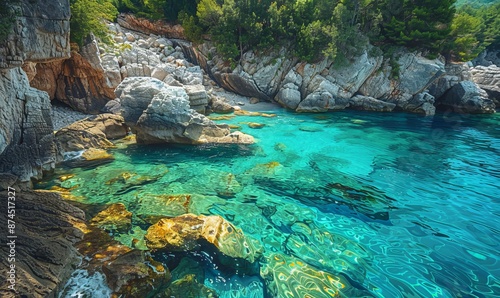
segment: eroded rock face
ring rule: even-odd
[[[452,109],[453,111],[463,113],[495,113],[495,105],[492,100],[489,99],[487,93],[478,86],[478,85],[471,81],[462,81],[450,89],[437,103],[440,107]]]
[[[83,238],[83,233],[76,227],[80,224],[84,224],[85,218],[84,212],[62,200],[57,193],[27,191],[21,192],[17,189],[15,202],[16,206],[15,229],[15,247],[16,283],[17,297],[55,297],[58,286],[65,281],[80,262],[80,258],[73,244]],[[0,273],[5,279],[8,275],[9,264],[6,257],[1,257]],[[0,285],[0,297],[14,297],[13,293],[7,288],[8,283],[4,282]],[[0,205],[0,223],[7,225],[7,203]],[[0,247],[1,256],[8,256],[10,248],[5,244]],[[4,228],[0,230],[0,236],[6,240],[8,229]],[[0,191],[0,197],[8,198],[7,191]]]
[[[20,4],[20,16],[16,18],[13,31],[0,46],[0,104],[2,108],[0,112],[0,172],[8,172],[17,175],[22,181],[27,182],[32,177],[41,178],[43,169],[48,170],[54,167],[56,158],[52,132],[53,128],[50,113],[50,102],[46,93],[30,87],[26,74],[20,67],[24,64],[30,62],[44,62],[69,57],[69,22],[70,16],[69,1],[65,0],[54,1],[46,3],[23,0]],[[29,69],[34,69],[32,64]]]
[[[68,58],[70,51],[69,35],[70,29],[70,4],[68,0],[58,0],[46,2],[38,1],[23,0],[19,2],[21,7],[20,14],[13,27],[13,34],[9,35],[6,41],[0,45],[0,68],[6,68],[21,67],[25,61],[36,62],[46,62],[51,60]]]
[[[30,87],[26,74],[20,67],[11,69],[0,69],[0,124],[0,172],[11,172],[25,182],[30,181],[30,177],[41,178],[44,170],[52,169],[55,165],[56,160],[52,120],[50,116],[50,100],[47,93]]]
[[[487,67],[483,66],[477,66],[471,69],[472,80],[482,89],[486,91],[491,99],[495,100],[498,106],[500,103],[500,66],[492,65]]]
[[[378,110],[391,110],[397,107],[401,110],[429,115],[434,114],[432,96],[422,96],[430,85],[444,74],[444,64],[439,60],[430,60],[414,53],[402,52],[396,57],[399,70],[398,76],[391,78],[392,69],[390,61],[380,55],[372,56],[372,46],[367,45],[362,54],[352,60],[346,65],[337,64],[327,58],[315,63],[307,63],[285,58],[287,49],[258,55],[251,51],[244,54],[239,64],[235,67],[224,62],[210,43],[206,43],[195,48],[183,42],[178,42],[184,51],[184,55],[199,65],[220,85],[226,89],[247,96],[252,96],[266,100],[273,99],[285,107],[301,112],[322,112],[345,109],[351,107],[357,109]],[[360,95],[374,99],[369,101],[353,96]]]
[[[261,245],[256,241],[245,236],[242,231],[223,219],[221,216],[198,216],[191,214],[187,214],[173,218],[163,219],[149,228],[145,237],[147,247],[154,250],[179,251],[187,251],[204,249],[203,246],[206,241],[225,257],[240,260],[244,260],[250,263],[254,263],[260,258],[262,251]]]
[[[218,125],[203,115],[191,110],[189,97],[183,87],[168,86],[155,78],[127,78],[119,85],[115,92],[116,96],[120,99],[123,110],[124,120],[137,132],[137,141],[143,143],[179,143],[192,144],[215,143],[231,143],[250,144],[254,142],[253,137],[239,132],[231,133],[228,125]]]

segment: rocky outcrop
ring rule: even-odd
[[[70,13],[69,1],[65,0],[59,0],[47,2],[42,2],[26,0],[20,2],[20,16],[16,18],[13,28],[13,33],[8,36],[7,40],[0,45],[0,68],[8,68],[21,67],[25,61],[36,62],[44,62],[56,59],[61,59],[68,58],[70,52],[69,35],[70,23],[69,25]]]
[[[120,99],[123,110],[123,116],[126,122],[137,134],[137,141],[141,143],[179,143],[192,144],[215,143],[232,143],[249,144],[254,142],[252,137],[239,132],[231,133],[228,125],[218,125],[203,115],[196,112],[190,108],[189,96],[182,87],[169,86],[162,82],[153,78],[138,77],[125,79],[115,91],[116,96]]]
[[[17,238],[8,239],[7,218],[7,203],[0,205],[0,221],[5,228],[0,229],[0,236],[7,242],[11,240],[15,242],[15,263],[8,263],[8,256],[12,247],[4,244],[0,248],[1,259],[0,273],[3,277],[0,286],[0,297],[56,297],[56,293],[61,284],[67,280],[81,260],[73,244],[83,238],[83,233],[76,227],[84,222],[85,216],[83,211],[67,203],[57,193],[27,191],[21,192],[17,189],[15,197],[15,228],[14,232]],[[16,277],[15,287],[17,294],[8,289],[9,282],[7,278],[10,274],[8,273],[11,264],[15,265],[15,273]],[[0,196],[6,200],[8,196],[7,191],[1,191]]]
[[[70,59],[48,63],[39,63],[36,67],[36,74],[31,82],[31,86],[48,92],[51,99],[56,99],[67,104],[74,109],[85,113],[98,114],[109,100],[114,99],[114,90],[121,80],[120,72],[116,70],[118,63],[116,58],[106,54],[106,64],[101,60],[99,49],[97,43],[93,38],[89,37],[87,44],[80,49],[80,53],[72,51]]]
[[[149,20],[143,18],[139,18],[133,15],[129,14],[120,14],[117,19],[118,24],[124,28],[130,29],[136,31],[142,32],[148,34],[152,34],[164,36],[171,38],[185,39],[184,33],[184,29],[179,25],[174,25],[168,24],[162,21],[157,21],[153,22]]]
[[[50,100],[47,93],[30,87],[27,76],[21,68],[0,69],[0,124],[0,172],[7,172],[12,173],[19,177],[21,181],[28,182],[31,177],[40,179],[44,170],[49,170],[55,166],[56,160],[52,120],[50,116]]]
[[[486,91],[491,99],[494,100],[497,106],[500,106],[500,68],[496,65],[491,65],[487,67],[483,66],[476,66],[470,70],[472,76],[472,80],[482,89]]]
[[[19,176],[22,181],[29,181],[31,177],[41,178],[43,170],[49,170],[55,166],[55,148],[53,143],[52,122],[50,115],[50,100],[46,93],[30,87],[26,74],[20,67],[26,63],[25,68],[33,75],[34,64],[27,65],[28,62],[42,62],[69,57],[69,20],[70,16],[69,1],[62,0],[45,3],[22,0],[20,4],[20,15],[15,22],[13,31],[0,46],[0,104],[1,108],[0,113],[0,172],[8,172]]]
[[[114,146],[109,140],[117,139],[125,137],[128,133],[128,129],[122,116],[111,114],[101,114],[74,123],[59,130],[55,135],[56,140],[61,148],[63,152],[69,152],[92,148],[109,148]]]
[[[450,109],[453,111],[463,113],[495,113],[495,105],[492,100],[489,99],[487,93],[478,86],[478,85],[471,81],[462,81],[450,89],[437,103],[438,107],[446,109]]]
[[[365,103],[368,110],[375,109],[374,102],[352,98],[357,94],[387,103],[378,109],[388,110],[392,105],[399,110],[430,115],[434,114],[433,103],[434,98],[425,92],[430,85],[444,74],[444,64],[439,60],[429,60],[417,54],[403,51],[394,57],[399,71],[397,77],[392,70],[393,63],[379,55],[371,56],[373,46],[367,45],[362,54],[343,65],[324,59],[316,63],[296,62],[284,47],[277,51],[257,54],[251,51],[244,54],[238,65],[230,65],[219,57],[214,47],[208,42],[195,48],[186,43],[175,41],[181,47],[186,57],[199,65],[220,85],[226,89],[247,96],[252,96],[266,100],[273,99],[285,107],[301,112],[322,112],[350,108],[363,109]]]

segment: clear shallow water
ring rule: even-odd
[[[56,180],[39,185],[47,188],[57,183],[65,187],[80,185],[71,192],[84,204],[96,205],[123,202],[134,215],[134,229],[129,235],[116,235],[117,239],[126,244],[143,234],[151,217],[164,215],[175,216],[174,211],[162,209],[154,199],[155,194],[192,194],[188,212],[220,215],[263,244],[266,259],[274,253],[295,257],[317,269],[345,277],[353,287],[366,295],[382,297],[496,297],[500,295],[500,115],[479,116],[439,115],[432,118],[424,118],[416,115],[354,112],[309,115],[287,113],[278,109],[276,117],[240,116],[222,122],[240,125],[242,131],[254,135],[259,142],[251,146],[146,146],[134,145],[113,151],[116,161],[93,168],[60,168],[57,174],[74,173],[75,177],[61,183]],[[257,276],[219,279],[207,260],[205,285],[215,289],[223,298],[239,292],[241,297],[263,297],[263,281]],[[265,127],[258,129],[249,128],[247,122],[264,123]],[[133,177],[126,183],[120,180],[124,173]]]

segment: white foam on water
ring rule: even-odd
[[[59,298],[107,298],[111,296],[112,290],[107,286],[104,275],[98,272],[96,272],[91,276],[87,270],[79,269],[72,273],[71,277],[65,285],[58,297]]]
[[[77,151],[65,152],[63,155],[64,162],[65,161],[72,160],[80,158],[85,150],[80,150],[82,151]]]

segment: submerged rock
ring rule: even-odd
[[[159,219],[167,217],[174,217],[189,213],[190,208],[193,203],[194,196],[187,194],[159,195],[153,194],[139,194],[136,203],[137,208],[133,211],[135,215],[149,223],[156,223]]]
[[[224,263],[236,269],[240,269],[245,270],[244,265],[241,261],[251,264],[255,263],[260,257],[262,252],[262,248],[259,242],[245,236],[242,231],[231,224],[219,216],[198,216],[191,214],[186,214],[174,218],[162,219],[157,223],[149,228],[145,237],[146,245],[153,250],[180,251],[188,251],[214,248],[220,253],[219,260]]]
[[[363,293],[350,285],[349,281],[341,275],[337,276],[317,269],[296,258],[287,256],[280,254],[273,254],[269,256],[261,269],[261,276],[265,281],[268,287],[266,287],[269,297],[312,297],[316,298],[347,297],[362,297]]]
[[[195,275],[192,274],[188,274],[183,277],[174,281],[169,285],[167,289],[158,294],[154,297],[166,298],[175,297],[186,297],[209,298],[215,298],[219,297],[215,291],[207,287],[201,282],[197,280]]]
[[[131,220],[132,218],[132,213],[127,210],[124,204],[120,203],[116,203],[118,204],[113,204],[104,210],[100,212],[94,217],[90,220],[90,224],[98,227],[104,230],[109,231],[127,232],[132,226]]]
[[[160,263],[155,261],[150,257],[146,257],[143,251],[133,250],[118,257],[112,261],[106,262],[101,269],[106,276],[107,283],[113,291],[114,295],[134,298],[135,297],[139,298],[151,296],[157,297],[156,294],[163,286],[167,284],[171,277],[169,270]]]

